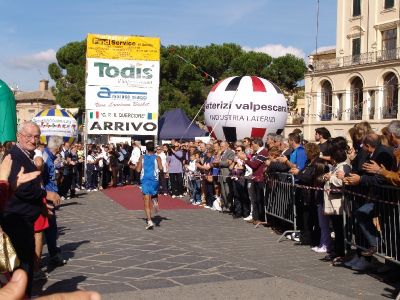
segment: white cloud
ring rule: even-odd
[[[16,68],[21,69],[41,69],[46,68],[47,70],[47,66],[51,63],[56,61],[56,51],[53,49],[49,49],[40,52],[21,56],[12,58],[9,62],[10,65]]]
[[[286,47],[280,44],[269,44],[259,47],[252,48],[248,47],[243,47],[243,49],[247,51],[251,51],[260,52],[268,54],[273,57],[278,57],[283,56],[287,54],[292,54],[297,57],[304,59],[306,56],[303,50],[301,49],[290,46]]]

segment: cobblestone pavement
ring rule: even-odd
[[[272,298],[282,298],[337,299],[349,297],[353,298],[372,299],[393,297],[395,287],[384,283],[367,274],[361,274],[341,267],[331,267],[328,263],[320,261],[321,255],[312,253],[308,247],[294,245],[288,241],[277,243],[278,236],[268,228],[262,227],[257,229],[240,219],[234,219],[230,216],[205,209],[189,210],[161,210],[160,217],[156,219],[157,227],[151,231],[144,230],[145,223],[142,211],[128,211],[100,192],[93,192],[89,194],[82,194],[77,198],[66,201],[57,213],[60,234],[59,243],[65,256],[70,258],[69,264],[49,271],[49,280],[35,283],[36,294],[83,289],[99,291],[105,299],[132,299],[134,294],[137,299],[154,298],[179,298],[186,293],[186,299],[197,298],[195,291],[203,298],[223,298],[237,290],[236,298],[241,298],[246,288],[259,290]],[[248,298],[257,298],[257,293],[252,292]],[[274,295],[273,289],[280,291]]]

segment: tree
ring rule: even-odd
[[[278,58],[273,58],[267,54],[250,51],[246,52],[239,45],[231,43],[225,43],[221,45],[213,44],[204,47],[194,46],[177,46],[173,45],[161,47],[159,101],[160,115],[171,108],[182,108],[192,119],[202,106],[212,86],[218,81],[231,76],[238,76],[251,75],[263,77],[274,82],[287,94],[292,94],[296,87],[298,82],[303,79],[306,68],[303,60],[289,54]],[[84,108],[85,81],[86,41],[68,43],[57,51],[57,63],[49,64],[49,74],[56,84],[53,88],[57,103],[64,107],[79,107]],[[202,119],[204,114],[199,114],[198,119]]]
[[[297,86],[298,82],[304,78],[304,74],[306,70],[306,67],[303,59],[298,58],[291,54],[287,54],[287,55],[279,57],[273,59],[268,69],[261,73],[261,76],[267,78],[275,83],[287,92],[291,93]]]
[[[86,52],[86,41],[79,42],[71,42],[59,49],[56,54],[57,62],[49,65],[48,70],[50,76],[55,82],[55,86],[51,89],[56,98],[56,103],[60,104],[63,107],[75,107],[84,108],[85,102],[85,74]]]

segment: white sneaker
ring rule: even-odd
[[[80,189],[79,188],[75,188],[75,191],[80,191]]]
[[[311,250],[315,252],[316,252],[318,248],[321,248],[318,246],[314,246],[316,247],[312,247]]]
[[[243,219],[243,220],[248,221],[252,220],[252,215],[250,215],[248,216],[244,218]]]
[[[292,237],[291,235],[293,241],[300,242],[299,234],[297,233],[292,233]]]
[[[212,208],[211,207],[207,205],[203,206],[208,209]]]
[[[313,250],[317,253],[326,253],[327,251],[327,250],[326,246],[321,246],[323,247],[319,247],[315,250]]]
[[[175,195],[170,196],[173,198],[174,198],[178,197]]]
[[[61,201],[65,201],[63,200],[67,199],[63,196],[61,196],[60,199]]]
[[[352,267],[356,265],[359,262],[360,258],[357,254],[355,254],[352,259],[344,263],[344,265],[348,267]]]
[[[146,230],[150,230],[154,228],[154,223],[150,220],[151,221],[147,221],[147,224],[145,228]]]
[[[94,192],[98,191],[96,188],[91,191],[96,191]]]
[[[87,192],[91,192],[92,190],[91,189],[87,189]]]
[[[365,257],[362,256],[356,264],[351,267],[353,269],[351,270],[360,271],[364,271],[371,267],[371,263],[367,261],[366,261]]]
[[[182,195],[177,196],[180,198],[181,198],[185,197]]]

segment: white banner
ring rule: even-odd
[[[144,88],[159,88],[159,81],[160,65],[159,61],[120,60],[93,58],[87,58],[87,73],[86,85],[91,85],[121,87]]]
[[[38,116],[40,117],[35,117],[31,120],[34,122],[40,127],[41,136],[51,136],[53,135],[65,137],[78,137],[78,130],[77,121],[73,118],[62,116]]]
[[[150,110],[158,111],[158,89],[154,89],[150,88],[146,89],[142,88],[120,87],[99,86],[86,86],[86,109],[115,108],[127,109],[129,110],[139,108],[146,108]]]
[[[158,110],[151,110],[144,108],[138,108],[134,110],[129,110],[125,111],[120,109],[105,109],[103,108],[98,110],[87,110],[88,114],[87,121],[88,119],[87,128],[89,134],[102,134],[125,135],[157,135],[158,114]]]
[[[137,36],[124,36],[93,34],[89,34],[87,39],[86,78],[86,88],[85,103],[87,115],[87,122],[86,126],[88,134],[138,135],[157,135],[158,128],[158,105],[160,74],[160,38]]]

